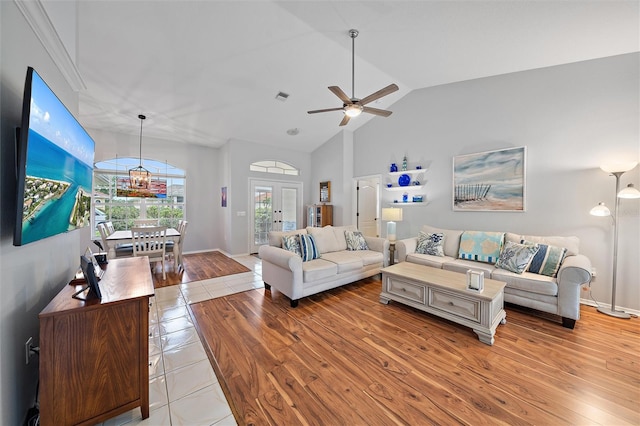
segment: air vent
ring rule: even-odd
[[[289,94],[282,92],[278,92],[278,93],[275,98],[278,100],[283,102],[286,101],[289,96]]]

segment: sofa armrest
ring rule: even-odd
[[[413,238],[404,239],[396,241],[396,251],[398,258],[398,262],[402,262],[406,260],[407,255],[415,252],[417,245],[418,237],[411,237]]]
[[[299,271],[302,272],[302,258],[298,255],[290,251],[277,247],[266,245],[259,246],[259,257],[263,260],[275,265],[289,270],[293,272]]]
[[[592,277],[591,272],[591,262],[586,256],[578,254],[579,255],[567,256],[564,260],[557,274],[558,294],[558,314],[566,318],[579,319],[580,293],[580,289],[582,285],[590,282]]]
[[[379,237],[365,236],[365,240],[369,249],[369,250],[379,252],[383,254],[383,260],[384,258],[383,266],[388,266],[389,252],[389,242],[387,239]]]

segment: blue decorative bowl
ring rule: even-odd
[[[411,182],[411,177],[407,174],[403,174],[398,178],[398,182],[399,186],[408,186]]]

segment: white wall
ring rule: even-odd
[[[0,425],[17,425],[23,422],[28,408],[34,404],[38,371],[38,357],[32,358],[29,365],[25,365],[25,352],[24,345],[28,337],[33,337],[35,345],[39,343],[39,331],[38,314],[73,276],[79,264],[79,256],[90,242],[90,233],[88,228],[52,237],[20,247],[13,247],[12,242],[16,206],[15,191],[15,149],[14,128],[20,126],[23,92],[27,66],[33,66],[71,111],[77,115],[78,97],[72,90],[50,58],[13,2],[1,1],[0,6],[0,100],[0,136],[1,140],[0,163],[0,340]]]
[[[325,181],[331,181],[331,191],[329,204],[333,205],[333,226],[339,226],[349,224],[350,217],[345,223],[344,212],[346,207],[350,207],[350,192],[345,192],[343,185],[345,181],[350,182],[351,173],[345,176],[344,169],[346,162],[344,156],[344,138],[345,132],[340,132],[328,141],[312,152],[311,184],[309,188],[310,198],[310,204],[318,204],[320,201],[320,194],[319,183]]]
[[[638,161],[640,157],[639,53],[607,58],[462,82],[414,91],[390,107],[395,112],[388,118],[374,119],[355,132],[355,177],[387,172],[391,161],[400,163],[405,152],[410,163],[428,166],[426,192],[430,203],[425,206],[404,208],[404,220],[398,223],[398,239],[416,235],[422,224],[460,229],[505,230],[526,234],[547,235],[577,235],[581,241],[581,252],[590,258],[598,275],[592,287],[594,296],[599,302],[610,303],[612,267],[612,232],[610,219],[590,216],[588,211],[601,200],[613,206],[616,180],[599,169],[599,165],[608,161]],[[491,212],[452,212],[452,158],[457,155],[520,146],[527,146],[526,213]],[[640,289],[637,279],[640,274],[640,212],[640,200],[621,200],[621,209],[617,306],[640,310]],[[640,166],[622,177],[622,185],[633,182],[640,187]],[[394,193],[383,191],[383,200],[392,201]]]
[[[224,229],[225,236],[223,249],[233,255],[249,253],[249,216],[252,206],[249,205],[250,196],[249,178],[264,180],[281,180],[297,182],[302,182],[305,189],[309,188],[311,163],[309,153],[287,150],[278,147],[237,140],[232,140],[223,147],[229,153],[225,158],[225,163],[219,163],[219,167],[228,169],[229,180],[220,184],[228,187],[228,207],[220,210],[227,210],[223,215],[230,220],[220,224]],[[285,162],[301,170],[301,176],[290,176],[270,174],[248,171],[251,163],[263,160],[277,160]],[[309,204],[309,197],[305,191],[303,195],[303,205]],[[245,212],[245,216],[238,216],[238,212]],[[220,205],[219,198],[220,187],[218,190],[218,206]],[[304,219],[304,210],[301,215]]]

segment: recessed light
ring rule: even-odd
[[[288,129],[286,132],[288,135],[293,136],[298,135],[300,133],[300,129],[298,128],[290,128],[292,129]]]

